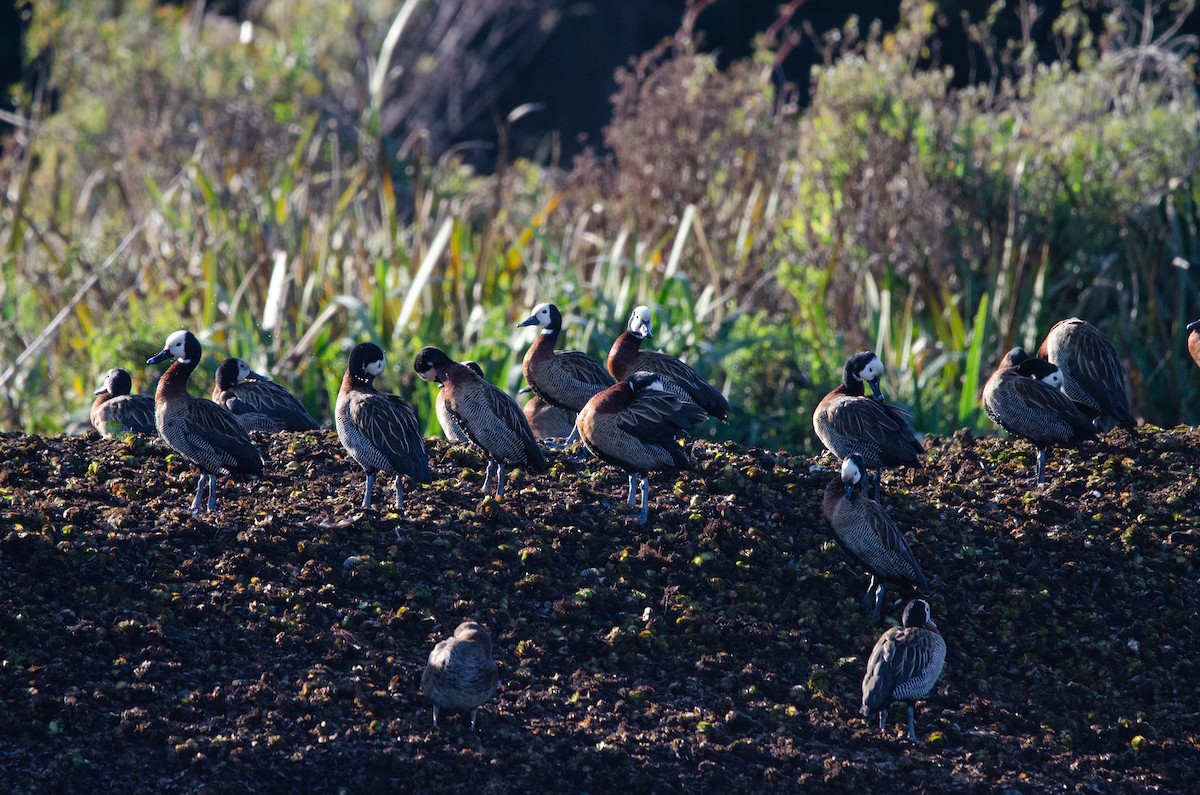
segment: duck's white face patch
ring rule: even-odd
[[[180,330],[169,335],[165,343],[165,347],[175,359],[182,363],[190,363],[190,359],[186,358],[186,348],[187,330]]]
[[[251,374],[251,370],[247,362],[239,358],[236,359],[238,372],[237,373],[237,380],[242,381],[248,378]]]
[[[1060,389],[1063,383],[1063,378],[1061,370],[1056,367],[1053,371],[1044,376],[1040,380],[1056,389]]]
[[[385,368],[385,360],[381,358],[377,360],[369,362],[364,365],[364,371],[372,377],[377,376],[383,372]]]
[[[884,372],[884,367],[878,356],[873,356],[871,360],[858,372],[858,379],[865,381],[872,381],[881,377]]]
[[[842,482],[856,484],[861,480],[862,474],[860,469],[852,458],[847,457],[842,463],[841,472]]]
[[[652,312],[649,307],[643,306],[638,306],[633,310],[627,327],[630,334],[639,338],[644,338],[652,335]]]
[[[552,322],[551,305],[548,303],[543,303],[538,305],[533,309],[532,316],[537,318],[537,323],[544,330],[540,333],[550,333],[549,327]]]

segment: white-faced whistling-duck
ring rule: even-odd
[[[505,467],[521,467],[541,475],[549,471],[549,466],[523,413],[513,398],[484,379],[480,373],[452,360],[439,348],[427,346],[418,351],[414,361],[414,368],[421,379],[441,383],[439,397],[444,398],[444,406],[450,421],[460,428],[470,442],[483,452],[488,461],[482,490],[487,491],[493,475],[496,479],[497,496],[503,496]]]
[[[491,640],[487,631],[475,621],[460,623],[452,636],[437,643],[430,654],[421,681],[422,692],[433,702],[433,723],[436,728],[440,710],[469,710],[471,714],[471,729],[475,730],[477,709],[496,693],[498,682],[497,666],[493,656]]]
[[[1062,389],[1090,419],[1098,422],[1102,417],[1111,417],[1120,425],[1128,428],[1136,425],[1119,357],[1110,340],[1095,326],[1078,318],[1070,318],[1056,323],[1049,331],[1038,352],[1038,356],[1058,366],[1062,374]]]
[[[375,472],[381,472],[393,476],[396,490],[395,505],[398,511],[403,507],[402,476],[407,475],[416,483],[432,483],[432,474],[415,408],[400,396],[379,391],[374,386],[373,381],[385,368],[384,352],[374,343],[361,343],[352,350],[336,403],[335,424],[341,444],[367,474],[363,507],[371,507]]]
[[[317,430],[321,426],[306,410],[300,400],[283,386],[256,372],[241,358],[228,358],[218,367],[212,397],[213,401],[231,411],[245,429],[273,433],[284,431]]]
[[[608,371],[619,381],[639,370],[666,376],[670,381],[679,386],[690,400],[701,407],[710,415],[723,421],[727,421],[730,405],[721,392],[710,385],[691,367],[679,359],[666,353],[641,349],[642,340],[652,336],[652,313],[649,307],[639,306],[634,308],[624,332],[618,336],[610,350],[607,362]]]
[[[856,453],[843,460],[840,476],[832,479],[825,489],[822,510],[832,529],[835,542],[847,557],[867,571],[871,578],[863,603],[865,609],[870,607],[873,598],[872,618],[879,618],[885,583],[897,583],[923,590],[928,587],[926,577],[894,520],[878,503],[865,495],[864,481],[866,473],[862,456]]]
[[[96,397],[90,411],[90,422],[103,437],[108,438],[129,433],[157,436],[158,432],[155,423],[155,402],[152,396],[132,393],[132,379],[126,369],[114,368],[106,371],[103,385],[94,393]]]
[[[170,358],[176,359],[158,381],[155,399],[155,421],[158,432],[171,448],[197,465],[202,471],[191,510],[193,514],[201,512],[202,496],[207,482],[208,501],[206,510],[213,511],[216,507],[216,475],[223,472],[262,476],[263,461],[260,453],[231,413],[209,400],[188,395],[187,387],[190,376],[201,360],[202,348],[197,338],[190,331],[180,330],[169,335],[163,350],[148,360],[147,364],[155,364]]]
[[[875,471],[875,492],[878,497],[879,469],[901,466],[918,466],[923,450],[907,420],[906,415],[900,409],[885,402],[878,386],[884,368],[877,356],[868,350],[853,355],[844,366],[842,383],[823,398],[813,412],[814,428],[823,445],[840,460],[857,453],[862,456],[868,469]],[[877,399],[865,398],[863,382],[870,384]]]
[[[677,442],[678,436],[707,420],[707,414],[698,406],[664,385],[664,377],[652,373],[638,372],[593,397],[578,414],[577,427],[587,449],[601,459],[626,471],[629,476],[628,505],[635,505],[636,478],[641,478],[641,512],[639,522],[644,524],[648,518],[649,472],[690,469],[690,463],[684,448]]]
[[[567,412],[578,413],[594,395],[615,383],[605,366],[587,354],[577,351],[556,351],[555,347],[562,327],[562,316],[555,304],[543,303],[535,307],[531,316],[516,326],[539,326],[541,330],[537,338],[527,351],[523,360],[523,371],[526,381],[538,396],[555,407]],[[577,424],[564,443],[568,445],[575,441],[579,433]]]
[[[1014,348],[1006,354],[999,367],[986,383],[983,392],[984,409],[990,419],[1011,434],[1028,441],[1037,449],[1036,483],[1044,483],[1044,472],[1049,450],[1056,446],[1073,446],[1095,436],[1095,427],[1068,396],[1055,387],[1054,365],[1039,357],[1030,357],[1022,348]]]
[[[886,732],[886,723],[890,705],[896,701],[908,702],[908,740],[917,741],[914,723],[914,702],[929,697],[942,671],[946,653],[946,643],[931,618],[929,604],[923,598],[910,601],[903,613],[902,626],[890,628],[880,636],[873,648],[862,684],[862,704],[860,713],[867,718],[878,711],[880,718],[880,732]]]

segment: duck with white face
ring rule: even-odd
[[[908,417],[902,410],[884,401],[878,384],[884,371],[882,363],[872,351],[862,351],[849,358],[843,369],[842,383],[820,401],[813,413],[814,430],[825,447],[841,460],[856,453],[862,456],[866,467],[875,471],[875,497],[879,496],[879,468],[919,466],[923,448],[908,423]],[[871,385],[874,398],[865,397],[864,383]]]
[[[419,418],[415,408],[400,396],[376,390],[374,380],[386,369],[383,350],[373,343],[361,343],[352,350],[336,403],[335,424],[341,444],[366,473],[366,485],[362,506],[367,509],[372,505],[374,477],[380,472],[393,476],[396,490],[395,506],[398,511],[403,509],[403,488],[402,477],[406,475],[415,483],[427,484],[432,482],[432,473],[420,428]]]
[[[568,350],[555,350],[563,322],[562,314],[554,304],[542,303],[535,307],[530,317],[519,323],[516,327],[540,327],[539,335],[523,358],[523,372],[526,380],[537,396],[551,405],[574,415],[595,395],[615,383],[614,379],[600,362],[583,352]],[[577,423],[562,446],[572,444],[578,436],[579,431]]]
[[[731,407],[722,393],[711,385],[690,366],[678,358],[662,352],[642,349],[642,342],[652,336],[653,314],[648,306],[636,306],[632,312],[624,332],[618,336],[611,348],[607,360],[607,368],[614,378],[619,380],[628,378],[634,372],[652,372],[664,377],[668,388],[673,388],[706,411],[711,416],[726,422]]]
[[[150,365],[174,358],[173,362],[158,382],[155,399],[155,421],[159,434],[171,448],[198,466],[202,472],[191,508],[193,514],[216,510],[216,475],[227,472],[260,476],[264,473],[262,457],[232,413],[209,400],[192,396],[186,391],[190,376],[201,360],[203,350],[198,340],[190,331],[180,330],[169,335],[162,351],[146,361]],[[207,485],[208,495],[207,509],[202,509],[202,496]]]

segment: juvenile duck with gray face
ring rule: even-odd
[[[1036,483],[1043,483],[1048,452],[1055,446],[1075,446],[1096,436],[1096,430],[1091,421],[1081,413],[1072,400],[1055,386],[1062,370],[1041,357],[1030,357],[1022,348],[1014,348],[1006,354],[999,367],[990,377],[983,390],[984,411],[992,421],[1013,435],[1029,441],[1037,450]]]
[[[583,352],[555,350],[562,325],[562,316],[555,304],[543,303],[535,307],[531,316],[517,326],[539,326],[541,330],[538,337],[525,354],[523,361],[523,371],[527,382],[538,396],[553,406],[567,412],[578,413],[593,396],[616,382],[600,362]],[[577,437],[579,432],[577,423],[565,442],[570,445]]]
[[[862,488],[866,474],[863,457],[856,453],[843,460],[840,476],[836,477],[827,485],[822,503],[822,510],[832,529],[835,542],[847,557],[869,573],[871,578],[863,603],[866,609],[874,596],[872,618],[879,618],[885,583],[896,583],[922,590],[928,587],[927,579],[895,521],[877,502],[866,496]]]
[[[306,410],[300,400],[283,386],[253,371],[242,358],[228,358],[217,368],[216,381],[212,395],[212,400],[232,412],[245,429],[273,433],[284,431],[299,431],[319,429],[320,425]]]
[[[422,692],[433,702],[433,723],[436,728],[440,709],[469,711],[471,715],[471,729],[475,730],[478,707],[494,696],[498,686],[498,673],[489,633],[476,622],[468,621],[460,624],[452,636],[437,643],[430,654],[421,681]]]
[[[466,444],[470,441],[465,431],[448,409],[446,405],[447,396],[444,389],[439,389],[435,398],[435,414],[447,440],[455,444]],[[461,363],[482,378],[483,374],[481,367],[475,361],[467,361]],[[418,371],[418,375],[424,380],[430,380],[422,375]]]
[[[626,331],[619,335],[611,348],[607,361],[608,370],[617,380],[621,380],[638,371],[650,372],[666,376],[669,380],[663,384],[674,383],[680,387],[683,394],[709,414],[723,421],[727,420],[730,407],[723,394],[709,384],[691,367],[676,357],[657,351],[641,350],[642,340],[652,336],[652,313],[649,307],[639,306],[634,308],[627,325]]]
[[[853,355],[844,366],[842,384],[827,394],[816,407],[813,416],[814,428],[823,445],[840,460],[856,453],[862,455],[866,467],[872,470],[902,466],[918,466],[923,449],[902,411],[882,400],[879,384],[884,368],[878,357],[869,350]],[[871,385],[875,399],[865,397],[864,382]],[[878,494],[878,473],[875,487]]]
[[[549,471],[549,466],[520,408],[510,396],[485,380],[480,373],[452,360],[439,348],[428,346],[421,349],[415,358],[414,369],[422,380],[439,382],[442,386],[438,397],[444,397],[444,406],[450,421],[460,428],[470,442],[486,456],[488,462],[482,489],[486,493],[494,473],[497,496],[503,496],[505,467],[520,467],[542,475]]]
[[[170,358],[176,359],[158,381],[155,399],[155,423],[159,434],[171,448],[198,466],[202,472],[190,511],[194,514],[201,512],[202,497],[206,483],[208,492],[207,511],[216,510],[216,475],[224,473],[263,475],[263,463],[261,454],[229,411],[209,400],[190,396],[187,391],[188,380],[202,358],[202,348],[196,337],[189,331],[179,330],[169,335],[163,350],[148,360],[147,364],[155,364]]]
[[[1062,389],[1089,419],[1097,421],[1109,416],[1124,428],[1136,425],[1119,357],[1110,340],[1095,326],[1078,318],[1070,318],[1056,323],[1048,333],[1038,352],[1038,356],[1059,367],[1062,375]]]
[[[129,373],[125,369],[114,368],[106,371],[103,386],[94,392],[96,396],[90,412],[91,423],[104,438],[111,438],[128,433],[157,436],[158,432],[155,423],[155,399],[149,395],[131,394],[132,381]]]
[[[580,435],[588,450],[602,460],[626,471],[629,477],[628,505],[634,507],[637,478],[641,483],[641,510],[639,522],[644,524],[648,518],[649,472],[691,469],[686,452],[677,440],[679,436],[707,419],[707,414],[698,406],[665,385],[663,376],[639,371],[596,395],[580,411],[577,423]]]
[[[901,627],[892,627],[882,634],[873,647],[862,684],[862,704],[860,712],[866,718],[877,712],[880,717],[880,731],[885,733],[888,714],[891,704],[896,701],[907,702],[908,740],[917,741],[914,722],[914,701],[926,699],[932,691],[942,671],[946,653],[946,643],[931,618],[929,603],[922,599],[915,599],[905,607]]]
[[[399,396],[379,391],[374,386],[374,380],[385,368],[384,352],[374,343],[361,343],[352,350],[336,403],[335,424],[341,444],[366,473],[366,485],[362,507],[371,507],[375,474],[380,472],[393,476],[396,491],[395,506],[398,511],[403,508],[403,489],[402,478],[405,474],[416,483],[432,483],[432,473],[421,433],[418,415],[414,407]]]

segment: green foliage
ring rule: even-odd
[[[234,354],[290,385],[317,415],[328,417],[350,346],[370,338],[390,353],[385,387],[413,398],[433,434],[432,388],[415,379],[408,362],[424,343],[481,363],[490,379],[515,393],[531,331],[513,327],[538,301],[555,301],[568,317],[564,345],[603,357],[636,303],[655,308],[658,347],[685,358],[728,394],[736,409],[728,425],[706,425],[707,435],[812,452],[811,406],[838,381],[847,354],[873,346],[888,364],[888,398],[909,406],[919,431],[990,427],[978,409],[977,392],[991,365],[1010,344],[1035,345],[1054,319],[1077,314],[1100,324],[1126,356],[1141,412],[1159,424],[1192,419],[1195,375],[1179,352],[1182,325],[1200,312],[1188,263],[1200,262],[1199,188],[1191,178],[1200,150],[1191,70],[1175,39],[1142,41],[1143,22],[1111,14],[1103,50],[1077,10],[1060,18],[1063,60],[1039,66],[1024,45],[985,44],[999,76],[991,86],[953,89],[951,73],[925,64],[935,23],[930,4],[907,3],[897,32],[845,28],[815,79],[812,105],[801,113],[790,88],[771,85],[769,50],[723,71],[685,37],[652,52],[620,74],[606,158],[590,153],[565,171],[501,159],[498,174],[479,177],[452,158],[388,160],[395,143],[376,141],[365,79],[395,10],[388,3],[271,4],[251,33],[218,19],[145,2],[40,4],[28,39],[31,51],[54,48],[44,92],[19,99],[32,121],[0,171],[6,190],[0,208],[0,427],[52,432],[83,416],[100,372],[124,365],[144,391],[160,371],[141,364],[181,325],[199,333],[207,352],[194,391],[209,389],[215,362]],[[990,42],[986,20],[973,28],[980,42]],[[57,113],[43,113],[50,92],[59,100]]]

